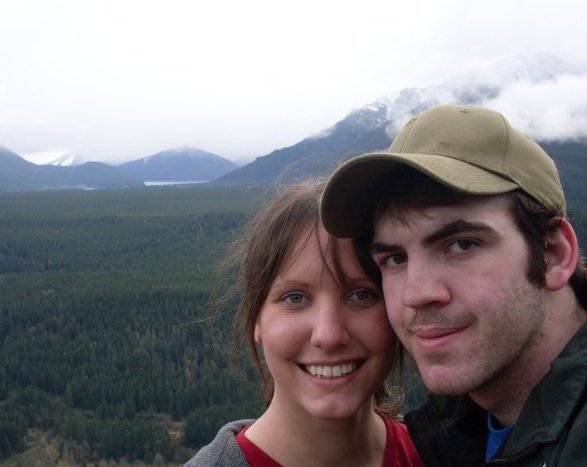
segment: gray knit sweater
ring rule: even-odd
[[[246,419],[231,422],[223,426],[218,432],[216,436],[211,443],[200,449],[195,456],[186,463],[183,467],[248,467],[249,465],[236,440],[236,436],[245,426],[250,425],[256,420],[252,419]]]

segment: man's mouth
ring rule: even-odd
[[[412,330],[412,335],[416,338],[415,343],[422,351],[429,352],[438,352],[452,345],[463,337],[463,333],[467,331],[468,325],[462,326],[432,327],[419,327]]]
[[[416,336],[422,339],[436,339],[462,331],[466,327],[457,327],[435,328],[424,328],[415,330],[414,333]]]

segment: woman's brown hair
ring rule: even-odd
[[[231,268],[236,278],[231,292],[240,298],[233,323],[233,344],[235,349],[247,348],[251,354],[256,368],[259,374],[266,404],[270,404],[273,394],[273,385],[271,377],[262,360],[259,349],[255,342],[254,331],[260,312],[275,279],[300,251],[291,251],[301,238],[303,246],[313,235],[317,235],[320,224],[319,203],[324,184],[316,181],[308,181],[286,188],[252,219],[230,248],[228,263],[236,266]],[[342,287],[346,286],[348,280],[341,265],[339,254],[339,240],[329,236],[328,244],[321,247],[322,260],[329,273]],[[384,383],[375,394],[375,408],[392,416],[399,412],[399,404],[391,400]],[[359,258],[360,263],[371,280],[380,290],[381,282],[379,270],[372,262],[364,262]],[[398,341],[395,359],[396,366],[401,366],[403,351]]]

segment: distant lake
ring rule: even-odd
[[[160,186],[171,185],[190,184],[194,184],[205,183],[209,181],[207,180],[203,180],[201,181],[146,181],[144,182],[146,186]]]

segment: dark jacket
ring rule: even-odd
[[[219,467],[223,466],[238,467],[248,467],[247,461],[236,440],[236,436],[244,427],[253,423],[253,419],[229,422],[221,428],[211,443],[199,450],[197,454],[184,465],[184,467]]]
[[[488,432],[485,412],[467,396],[431,396],[421,408],[409,412],[404,419],[417,449],[427,466],[464,467],[486,465],[509,465],[535,467],[587,467],[587,324],[584,324],[552,364],[551,369],[532,390],[510,435],[491,462],[484,464],[485,450]]]

